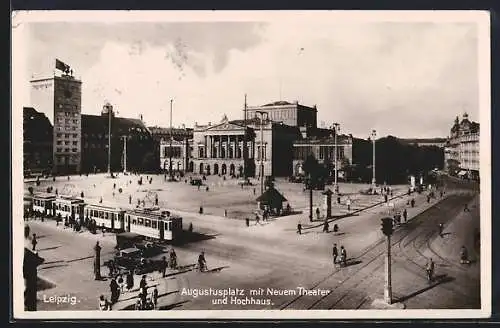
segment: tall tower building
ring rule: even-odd
[[[53,173],[66,174],[79,173],[81,168],[81,81],[73,77],[72,70],[70,75],[69,65],[61,76],[53,76],[49,78],[31,80],[31,98],[32,106],[37,110],[44,113],[49,119],[53,125]]]

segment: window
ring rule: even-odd
[[[138,218],[138,224],[140,225],[144,225],[144,219],[142,218]]]
[[[137,225],[137,221],[134,217],[134,219],[132,219],[132,224]]]
[[[69,141],[65,141],[64,143],[65,145],[69,145]]]
[[[69,151],[69,148],[65,148],[64,151],[66,153],[70,152]]]
[[[147,219],[145,221],[145,226],[147,227],[151,227],[151,220]]]
[[[69,138],[70,135],[69,134],[65,134],[65,138]]]
[[[78,142],[77,141],[73,141],[72,143],[73,145],[77,145]]]
[[[157,221],[156,220],[152,220],[151,224],[152,228],[157,229]]]
[[[77,148],[72,148],[72,152],[77,152],[78,151]]]
[[[62,148],[57,148],[56,151],[57,152],[59,153],[62,152]]]
[[[62,143],[62,141],[58,140],[57,143],[57,145],[61,145]]]
[[[62,134],[61,133],[57,133],[57,137],[62,137]]]
[[[74,119],[73,118],[73,123],[76,124],[78,124],[78,120]]]

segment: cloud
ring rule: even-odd
[[[478,119],[477,31],[474,24],[388,23],[349,24],[332,21],[323,21],[315,23],[286,22],[245,24],[245,28],[238,28],[240,23],[223,24],[207,22],[195,27],[191,24],[147,26],[140,32],[125,23],[122,27],[95,28],[89,35],[104,31],[97,41],[79,42],[77,48],[79,52],[89,51],[90,60],[81,69],[83,84],[83,112],[98,114],[105,101],[111,101],[122,116],[137,117],[142,114],[149,125],[169,126],[170,99],[174,99],[173,125],[213,122],[220,120],[223,114],[235,119],[242,116],[244,93],[248,95],[249,105],[259,105],[281,99],[318,106],[318,121],[341,123],[344,132],[366,137],[371,129],[376,128],[382,136],[390,134],[403,137],[446,136],[455,116],[467,109],[473,119]],[[69,58],[72,51],[65,48]]]

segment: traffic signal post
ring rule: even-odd
[[[376,308],[405,308],[404,304],[400,303],[393,303],[392,290],[391,263],[391,236],[393,233],[393,219],[388,217],[381,219],[382,223],[381,229],[386,239],[386,245],[385,268],[385,276],[384,295],[384,299],[380,300],[376,299],[373,303],[372,306]]]

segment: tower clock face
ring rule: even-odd
[[[72,97],[72,93],[69,89],[65,89],[64,92],[65,99],[66,98],[70,98]]]

